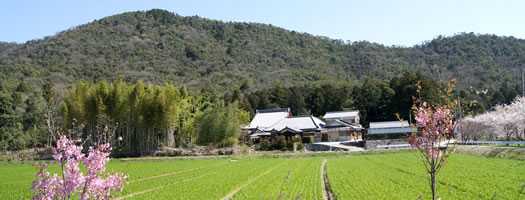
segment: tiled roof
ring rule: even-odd
[[[288,111],[281,112],[283,111],[280,112],[262,112],[256,113],[254,117],[247,128],[250,129],[254,129],[258,128],[263,130],[269,128],[273,125],[286,118],[290,115]]]
[[[286,118],[280,121],[271,127],[271,129],[276,131],[280,131],[286,128],[292,129],[295,130],[301,130],[320,129],[325,124],[323,121],[315,117],[311,116],[307,116],[305,117],[296,117]]]

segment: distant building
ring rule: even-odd
[[[410,126],[409,122],[405,121],[388,121],[384,122],[371,122],[367,132],[366,139],[366,148],[402,148],[409,147],[408,138],[417,129]]]
[[[252,142],[256,143],[265,138],[271,141],[276,136],[283,136],[288,140],[290,140],[294,137],[299,137],[302,139],[306,137],[310,137],[314,138],[316,133],[320,133],[325,123],[321,120],[313,116],[292,117],[289,108],[278,108],[274,109],[256,110],[256,114],[248,126],[244,128],[246,134]]]
[[[286,118],[273,125],[271,132],[277,135],[285,136],[287,140],[291,140],[293,136],[300,137],[303,142],[312,141],[306,138],[313,138],[320,133],[325,125],[325,122],[316,117],[312,116],[303,116],[301,117],[292,117]]]
[[[327,120],[327,123],[333,122],[335,123],[339,122],[343,122],[349,124],[359,124],[360,119],[359,116],[359,111],[336,111],[334,112],[327,112],[323,117],[323,119]]]
[[[359,123],[360,120],[359,115],[359,111],[339,111],[335,112],[328,112],[322,117],[326,122],[325,126],[319,137],[314,140],[317,142],[327,142],[344,141],[351,142],[362,141],[362,135],[363,127]]]
[[[258,143],[262,139],[271,137],[272,126],[282,120],[291,116],[290,108],[277,108],[273,109],[256,110],[255,115],[248,126],[244,127],[241,132],[241,136],[245,143],[248,142],[253,142]]]
[[[272,126],[282,120],[286,118],[291,117],[291,113],[290,108],[275,108],[277,109],[272,109],[256,110],[255,116],[254,117],[246,129],[253,131],[258,130],[266,131],[267,130],[271,130]]]

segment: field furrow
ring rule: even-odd
[[[322,158],[299,158],[285,160],[286,164],[280,166],[271,173],[265,176],[260,178],[256,181],[240,190],[233,198],[236,199],[322,199],[322,195],[321,178],[319,174],[322,161]]]
[[[333,190],[338,198],[347,199],[415,199],[421,196],[425,199],[429,197],[428,179],[421,161],[415,153],[393,153],[388,154],[348,156],[344,158],[330,159],[329,176]],[[445,199],[519,199],[524,197],[520,192],[525,179],[525,166],[523,161],[480,157],[464,155],[453,155],[449,158],[449,162],[438,175],[438,194]]]
[[[421,161],[416,153],[407,151],[395,153],[357,154],[326,156],[276,158],[264,157],[249,157],[187,160],[171,159],[133,160],[113,160],[109,163],[107,172],[122,172],[128,175],[128,179],[123,191],[112,193],[113,199],[289,199],[323,199],[324,191],[322,161],[327,160],[325,168],[332,193],[338,199],[391,199],[429,199],[428,179]],[[453,154],[438,176],[438,194],[443,199],[525,199],[525,161]],[[31,184],[37,169],[31,164],[0,163],[0,199],[31,199]],[[50,165],[50,170],[55,173],[58,169],[57,165]]]

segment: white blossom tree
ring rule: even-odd
[[[521,140],[525,139],[525,97],[517,97],[511,104],[505,105],[497,105],[494,110],[472,117],[467,117],[461,121],[462,133],[462,139],[476,139],[486,134],[493,134],[500,138],[504,138],[508,140],[513,139],[517,139]]]

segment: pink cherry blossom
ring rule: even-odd
[[[125,182],[126,177],[122,174],[112,174],[106,177],[102,174],[109,159],[111,148],[110,144],[102,144],[94,148],[90,148],[87,155],[81,152],[82,148],[78,146],[71,140],[62,135],[57,142],[56,146],[53,150],[53,158],[57,160],[62,170],[61,177],[57,174],[50,175],[46,165],[41,165],[39,171],[36,175],[36,179],[33,182],[32,187],[34,195],[33,199],[38,200],[71,199],[78,195],[78,199],[109,199],[111,190],[121,190]],[[80,164],[84,164],[87,170],[87,174],[83,174],[80,169]]]
[[[418,132],[417,134],[413,134],[409,139],[411,146],[419,150],[419,151],[424,157],[423,161],[430,179],[432,195],[432,199],[435,199],[436,195],[436,174],[446,161],[447,153],[447,148],[450,141],[454,136],[454,124],[452,112],[448,107],[440,106],[433,107],[424,103],[415,109]]]
[[[34,195],[33,199],[44,200],[50,200],[55,199],[59,189],[59,186],[62,185],[60,180],[55,173],[55,175],[51,176],[49,172],[46,171],[47,167],[46,165],[40,165],[39,170],[37,174],[37,179],[33,182],[32,187],[32,188],[35,193],[35,197]]]
[[[82,150],[80,146],[76,146],[73,141],[69,140],[65,135],[61,136],[57,142],[57,144],[56,148],[53,148],[53,158],[59,162],[63,162],[67,160],[73,159],[76,160],[80,159],[84,156],[81,152],[81,149]]]
[[[79,187],[83,184],[84,180],[84,176],[81,174],[79,166],[79,162],[76,160],[70,160],[65,164],[64,173],[64,183],[62,188],[62,192],[63,196],[67,196],[72,193]]]
[[[90,148],[88,156],[83,159],[83,164],[87,167],[88,171],[88,175],[93,175],[105,170],[105,166],[109,158],[108,159],[111,149],[111,148],[109,144],[104,144],[100,145],[96,148]]]

